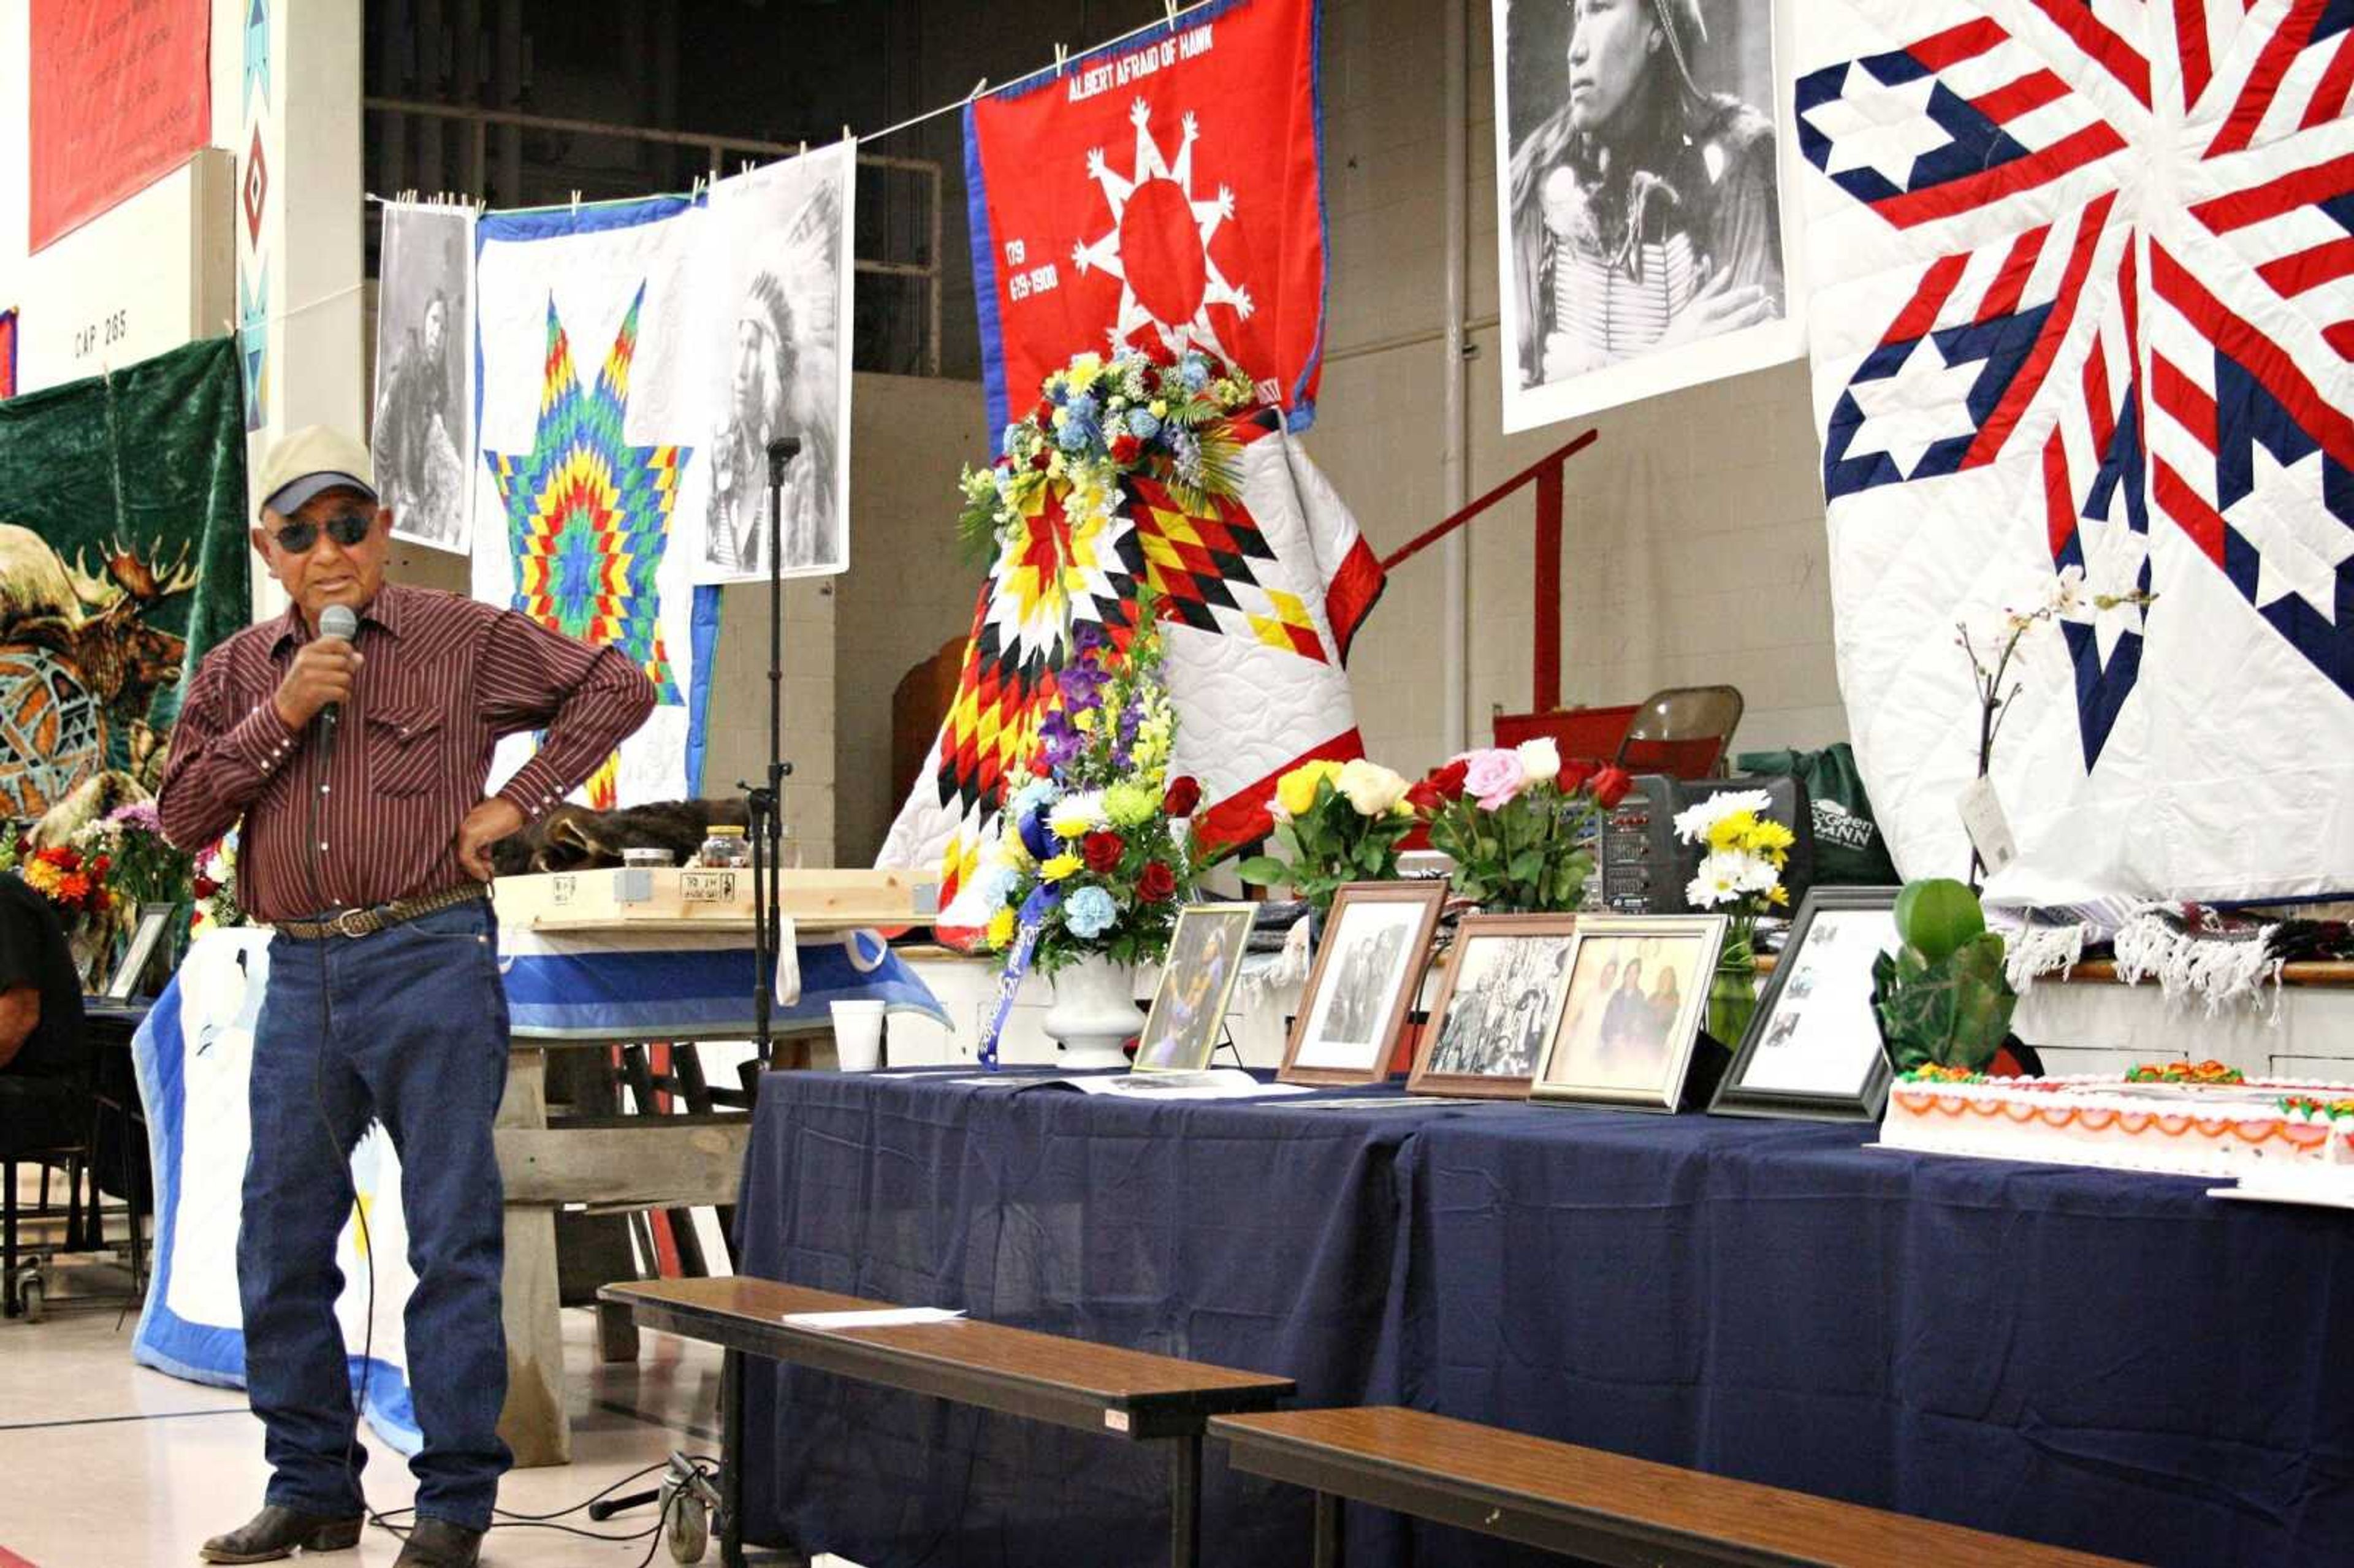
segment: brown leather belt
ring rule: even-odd
[[[333,937],[358,938],[433,914],[482,900],[488,896],[488,889],[481,884],[468,884],[436,893],[373,907],[345,910],[324,922],[279,921],[273,928],[279,933],[301,939],[318,939]]]

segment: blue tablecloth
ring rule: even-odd
[[[940,1075],[777,1075],[765,1079],[737,1224],[747,1273],[1297,1378],[1303,1405],[1400,1404],[1721,1474],[2159,1564],[2354,1563],[2354,1218],[2344,1213],[2213,1201],[2194,1180],[1866,1150],[1872,1129],[1525,1106],[1310,1111],[1295,1103],[1156,1104],[955,1086]],[[783,1371],[751,1380],[747,1499],[750,1538],[836,1551],[874,1567],[1155,1563],[1165,1553],[1166,1472],[1149,1449]],[[1213,1444],[1205,1485],[1206,1563],[1304,1562],[1309,1518],[1300,1494],[1229,1473]],[[1531,1559],[1496,1544],[1352,1509],[1351,1563],[1513,1563]]]

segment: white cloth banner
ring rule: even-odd
[[[2044,5],[2024,0],[1799,0],[1795,109],[1804,175],[1816,414],[1823,435],[1840,668],[1860,766],[1902,872],[1960,875],[1968,860],[1956,804],[1978,761],[1978,708],[1956,623],[2000,642],[2004,611],[2042,604],[2062,568],[2082,568],[2094,592],[2155,591],[2148,610],[2076,609],[2027,634],[1992,773],[2022,854],[1992,891],[2041,904],[2116,894],[2213,900],[2312,895],[2354,885],[2354,439],[2348,256],[2354,252],[2354,122],[2345,118],[2344,26],[2327,8],[2269,0],[2241,5]]]

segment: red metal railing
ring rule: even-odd
[[[1532,711],[1545,714],[1560,706],[1562,652],[1561,585],[1564,485],[1564,471],[1567,460],[1598,440],[1598,431],[1590,429],[1543,457],[1387,556],[1382,563],[1384,571],[1391,570],[1533,482],[1537,490],[1532,583],[1534,602]]]

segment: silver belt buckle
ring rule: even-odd
[[[339,935],[355,939],[383,928],[381,921],[371,909],[350,909],[339,913],[330,924]]]

